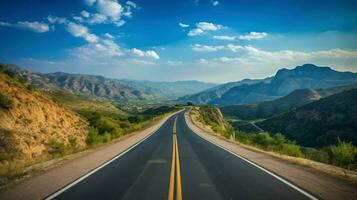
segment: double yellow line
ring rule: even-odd
[[[182,192],[181,181],[180,164],[178,147],[176,131],[176,125],[177,117],[176,117],[174,122],[173,135],[173,139],[172,158],[170,174],[169,191],[168,200],[174,200],[174,199],[178,200],[182,200]]]

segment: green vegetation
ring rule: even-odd
[[[49,153],[54,157],[59,157],[73,153],[77,152],[78,151],[77,142],[75,138],[74,137],[70,137],[67,144],[61,142],[54,138],[50,139],[48,143],[49,148],[50,146]]]
[[[202,123],[208,125],[214,132],[218,133],[227,138],[228,138],[232,135],[234,130],[233,129],[230,124],[223,120],[223,117],[219,109],[215,107],[204,106],[200,107],[196,111],[198,114],[198,120]]]
[[[357,165],[357,148],[351,142],[349,143],[344,142],[339,139],[337,144],[323,147],[318,149],[300,147],[295,141],[288,140],[283,134],[279,133],[271,134],[267,132],[248,132],[232,128],[223,129],[221,124],[225,124],[223,118],[219,117],[219,111],[217,108],[209,107],[199,107],[199,115],[198,120],[211,128],[214,132],[218,133],[227,138],[230,138],[244,144],[252,146],[267,151],[275,152],[289,156],[300,157],[309,159],[353,170]],[[196,109],[191,109],[191,115]],[[212,110],[217,110],[213,112]]]
[[[349,165],[357,163],[357,148],[350,143],[342,142],[339,139],[339,143],[336,145],[331,145],[330,148],[331,163],[334,165],[342,167],[349,168]]]
[[[93,146],[108,142],[119,137],[130,133],[140,129],[164,115],[164,114],[175,111],[179,109],[179,107],[173,106],[160,106],[162,107],[152,108],[142,113],[129,115],[128,113],[124,115],[111,113],[110,115],[105,112],[101,112],[86,110],[79,111],[80,116],[81,115],[89,122],[90,126],[86,142],[89,146]]]
[[[272,133],[280,132],[290,139],[296,141],[299,145],[316,148],[320,148],[338,143],[338,137],[343,141],[352,142],[353,145],[357,146],[357,126],[356,122],[357,116],[357,105],[356,101],[357,97],[357,89],[351,89],[340,93],[335,94],[303,106],[291,111],[263,121],[256,123],[259,127]]]
[[[0,94],[0,107],[6,109],[11,109],[13,105],[13,101],[6,96],[2,94]]]
[[[85,118],[86,118],[90,125],[87,138],[87,144],[91,146],[94,145],[105,143],[121,136],[129,133],[139,129],[146,125],[150,119],[139,116],[134,116],[114,115],[110,116],[94,111],[80,111],[79,113]]]

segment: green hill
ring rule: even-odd
[[[296,141],[301,145],[311,147],[319,147],[336,144],[339,138],[343,141],[351,142],[355,145],[357,145],[357,89],[352,89],[350,90],[339,93],[333,95],[305,105],[297,109],[258,123],[257,125],[272,133],[280,132],[290,139]]]
[[[352,85],[340,86],[331,88],[321,89],[300,89],[296,90],[285,96],[275,100],[252,104],[238,105],[234,105],[224,106],[220,108],[224,115],[236,117],[245,120],[250,120],[264,118],[268,118],[291,110],[299,107],[306,104],[320,99],[340,92],[354,88],[357,88],[357,84]]]

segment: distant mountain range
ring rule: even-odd
[[[7,69],[11,70],[16,76],[26,80],[38,88],[44,90],[63,90],[84,97],[98,99],[106,99],[123,101],[138,100],[172,99],[175,99],[180,96],[196,93],[209,88],[216,86],[217,84],[194,81],[161,82],[146,81],[124,80],[113,79],[100,76],[77,74],[72,74],[60,72],[43,74],[45,73],[37,73],[25,70],[15,65],[5,65]]]
[[[301,145],[311,147],[320,147],[332,144],[337,144],[338,138],[343,141],[352,142],[357,146],[357,89],[352,89],[347,91],[341,92],[308,104],[291,111],[266,120],[258,123],[258,126],[272,133],[280,132],[290,139],[296,141]]]
[[[285,96],[271,101],[266,101],[258,103],[239,105],[232,105],[224,106],[220,108],[224,115],[237,117],[243,120],[250,120],[264,118],[268,118],[291,110],[312,102],[328,96],[348,90],[353,89],[357,89],[357,84],[353,84],[353,85],[333,87],[332,88],[316,89],[297,89]]]
[[[206,90],[192,95],[187,95],[179,98],[180,101],[190,101],[197,104],[210,104],[213,100],[218,99],[219,99],[227,92],[231,89],[238,86],[245,85],[253,85],[259,83],[268,83],[270,82],[272,78],[268,77],[269,78],[261,79],[245,79],[241,81],[231,82],[215,86],[215,87]]]
[[[252,103],[273,100],[284,96],[297,89],[311,88],[309,89],[326,88],[357,83],[357,73],[347,72],[341,72],[333,70],[329,67],[321,67],[311,64],[305,64],[292,69],[283,69],[279,70],[274,77],[260,80],[253,80],[253,82],[236,82],[237,85],[227,88],[222,85],[217,86],[213,89],[209,89],[196,94],[191,95],[180,98],[181,101],[190,101],[197,104],[226,105]]]

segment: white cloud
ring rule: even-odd
[[[222,27],[222,26],[217,24],[205,22],[198,22],[200,23],[196,23],[196,28],[192,29],[188,32],[188,36],[195,36],[200,35],[204,33],[206,32],[204,31],[216,31],[221,29]]]
[[[113,0],[97,0],[97,8],[99,12],[100,13],[106,16],[111,17],[115,19],[119,19],[123,11],[123,8],[117,1]]]
[[[126,22],[124,20],[120,20],[113,23],[115,24],[115,25],[119,27],[124,25]]]
[[[13,23],[4,22],[0,21],[0,26],[2,26],[14,28],[29,30],[38,33],[42,33],[47,32],[51,29],[50,28],[46,23],[36,21],[32,22],[25,21],[21,21],[11,24]]]
[[[49,23],[54,24],[63,24],[67,23],[67,19],[62,17],[58,17],[50,15],[45,19],[47,19]]]
[[[82,25],[71,22],[69,24],[68,22],[67,28],[66,26],[67,31],[71,33],[72,35],[76,37],[80,37],[84,39],[88,42],[93,43],[98,42],[98,37],[95,35],[90,33],[87,27],[86,27]]]
[[[188,36],[196,36],[204,33],[205,32],[201,29],[193,29],[188,32]]]
[[[228,44],[226,47],[227,49],[233,52],[236,52],[244,48],[243,46],[231,44]]]
[[[214,58],[209,60],[205,59],[201,59],[196,62],[202,63],[203,61],[207,64],[216,65],[214,64],[225,63],[239,64],[249,66],[254,66],[258,67],[263,66],[272,66],[276,67],[283,66],[295,65],[309,62],[310,63],[326,62],[327,61],[333,63],[333,62],[340,63],[346,62],[346,60],[357,60],[357,51],[353,50],[333,49],[307,52],[290,50],[271,51],[267,51],[263,50],[250,46],[235,46],[240,50],[242,50],[242,54],[240,56],[232,57],[222,57]]]
[[[217,36],[213,36],[213,38],[219,40],[223,40],[232,41],[236,39],[236,36],[230,36],[224,35],[221,35]]]
[[[123,6],[116,0],[88,0],[86,1],[87,5],[92,6],[95,8],[98,13],[93,14],[87,13],[84,14],[88,17],[85,18],[88,18],[87,23],[92,24],[102,24],[111,23],[117,26],[121,26],[125,24],[125,22],[122,18],[123,16],[128,17],[132,17],[132,8],[137,9],[138,9],[137,4],[131,1],[127,1],[125,5]]]
[[[238,52],[240,50],[246,48],[243,46],[231,44],[229,44],[225,46],[221,45],[215,46],[204,45],[196,44],[195,45],[191,45],[192,50],[198,52],[213,52],[221,50],[228,50],[234,52]]]
[[[105,33],[104,36],[109,39],[114,39],[115,37],[109,33]]]
[[[96,43],[89,43],[80,47],[78,47],[70,51],[70,53],[74,56],[79,59],[96,63],[101,62],[102,62],[109,59],[113,59],[113,57],[118,57],[123,55],[124,54],[121,48],[113,41],[109,39],[106,39],[99,41]]]
[[[213,52],[226,48],[223,46],[210,46],[206,45],[194,44],[196,45],[192,45],[191,47],[193,51],[200,52]]]
[[[200,22],[196,24],[196,27],[204,31],[216,31],[222,28],[222,26],[217,24],[205,22]]]
[[[84,21],[84,19],[80,16],[73,16],[73,19],[78,22],[81,23],[85,22]]]
[[[137,56],[143,57],[147,57],[155,59],[159,59],[160,58],[158,54],[155,51],[151,50],[145,51],[135,48],[133,48],[132,51],[133,54]]]
[[[137,8],[137,4],[132,1],[127,1],[126,4],[134,8]]]
[[[84,10],[83,11],[82,10],[80,14],[84,17],[87,18],[90,16],[90,13]]]
[[[245,35],[241,35],[240,34],[239,39],[244,40],[250,40],[261,39],[267,36],[268,34],[264,32],[249,32],[251,33]]]
[[[215,6],[217,6],[219,3],[219,1],[212,1],[212,5]]]
[[[107,16],[97,13],[93,14],[91,14],[87,21],[87,23],[92,24],[102,24],[107,22]]]
[[[183,28],[187,28],[191,25],[185,24],[180,22],[179,25],[179,26]]]

